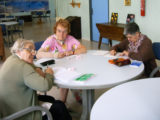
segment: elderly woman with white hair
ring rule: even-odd
[[[35,54],[35,49],[33,41],[30,40],[18,39],[14,44],[11,50],[12,55],[7,59],[3,65],[0,70],[0,101],[4,101],[0,103],[0,112],[2,117],[4,117],[21,110],[30,106],[39,105],[36,91],[40,91],[43,92],[47,91],[52,88],[53,82],[53,72],[51,68],[47,68],[44,73],[40,68],[38,68],[34,67],[33,63],[33,59]],[[42,116],[40,112],[35,112],[32,114],[33,113],[28,114],[22,118],[20,119],[37,120],[41,120]]]

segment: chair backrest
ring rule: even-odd
[[[36,51],[39,50],[44,41],[37,41],[39,42],[35,42],[35,49]]]
[[[2,33],[5,37],[6,33],[6,28],[5,24],[0,24],[0,25],[2,29]]]
[[[4,14],[0,14],[0,18],[4,18],[6,16]]]
[[[154,42],[152,45],[152,47],[154,54],[156,58],[156,59],[160,60],[160,42]]]
[[[52,11],[48,10],[47,9],[46,14],[49,14],[49,16],[51,12]]]
[[[34,43],[35,47],[35,50],[38,51],[43,43],[45,41],[39,41]],[[34,59],[36,59],[36,56],[34,56]]]
[[[34,15],[32,16],[36,15],[36,11],[31,11],[31,15]]]
[[[23,26],[24,24],[24,20],[18,20],[19,25]]]
[[[37,10],[36,15],[41,16],[43,15],[43,12],[42,11],[38,11]]]

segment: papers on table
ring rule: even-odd
[[[85,74],[79,73],[72,68],[67,69],[62,67],[54,67],[56,68],[52,68],[54,72],[55,79],[64,83],[73,82],[77,82],[75,83],[81,84],[85,83],[85,81],[94,76],[96,75],[91,73]]]
[[[92,54],[95,55],[99,55],[103,56],[109,53],[109,51],[97,50],[97,51]]]
[[[82,74],[80,73],[79,73],[73,70],[64,68],[62,67],[55,67],[57,68],[53,68],[54,72],[54,77],[55,75],[56,80],[59,80],[63,82],[68,82],[72,80],[74,80]]]
[[[115,56],[112,55],[108,52],[110,51],[98,50],[92,54],[94,55],[98,55],[106,57],[113,58],[114,59],[119,57],[119,54],[118,54]]]
[[[103,57],[106,57],[114,59],[118,58],[120,56],[115,55],[117,56],[114,56],[110,54],[107,54]]]

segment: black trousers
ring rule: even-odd
[[[39,101],[52,103],[53,104],[55,100],[53,97],[46,95],[38,95],[38,97]],[[42,120],[48,120],[47,117],[47,115],[43,115],[45,116],[42,116]],[[52,117],[53,119],[53,114]],[[50,111],[50,110],[49,109],[49,111]]]
[[[62,101],[58,100],[56,100],[52,97],[47,95],[39,95],[38,97],[39,101],[47,102],[52,103],[52,105],[49,110],[51,112],[52,116],[53,119],[56,120],[72,120],[72,118],[67,109],[65,105]],[[42,118],[42,120],[48,120],[47,117],[47,115],[44,115]]]

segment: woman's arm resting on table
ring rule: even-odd
[[[110,54],[114,56],[114,54],[115,56],[117,52],[116,51],[116,50],[112,50],[111,49]]]
[[[77,54],[86,53],[86,51],[87,51],[85,46],[81,44],[80,44],[76,50],[75,48],[74,54]]]
[[[77,49],[69,51],[66,51],[65,54],[67,56],[73,55],[77,54],[86,53],[86,49],[85,46],[84,46],[80,44]]]
[[[36,56],[38,59],[43,58],[57,58],[58,57],[58,53],[54,53],[46,51],[44,48],[40,48],[37,52]]]

